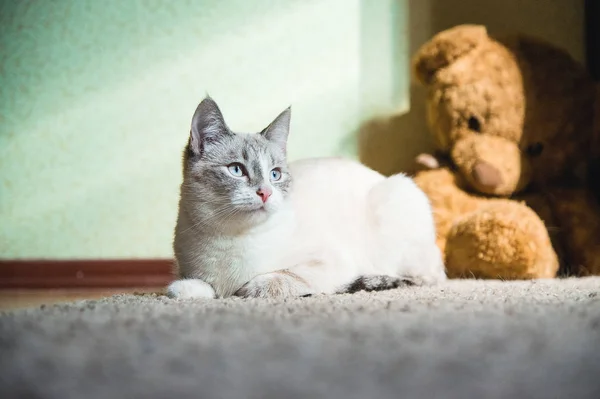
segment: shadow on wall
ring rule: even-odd
[[[413,166],[413,160],[419,153],[430,150],[431,146],[425,118],[425,92],[414,84],[410,85],[410,111],[400,114],[375,118],[363,123],[358,132],[358,154],[360,162],[385,175],[390,175],[401,171],[410,173]]]
[[[486,0],[485,5],[479,0],[408,0],[408,16],[409,50],[410,58],[427,41],[436,33],[459,24],[470,23],[485,25],[491,34],[501,34],[519,32],[543,38],[567,50],[579,61],[584,61],[584,0],[562,1],[557,0],[541,2],[528,0]],[[360,162],[386,175],[402,172],[411,172],[414,167],[414,157],[423,152],[431,152],[433,147],[426,123],[425,106],[426,92],[411,76],[410,93],[410,109],[395,115],[381,116],[363,123],[358,130],[358,151]]]

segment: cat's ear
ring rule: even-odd
[[[275,119],[268,127],[264,129],[261,133],[266,139],[272,142],[281,147],[285,153],[287,145],[287,140],[289,133],[290,128],[291,112],[291,106],[286,109],[280,114]]]
[[[193,116],[190,131],[189,149],[196,155],[200,155],[205,145],[218,141],[221,136],[229,134],[229,130],[225,122],[222,114],[216,102],[208,95],[197,107]]]

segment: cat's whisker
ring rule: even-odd
[[[181,232],[181,234],[188,232],[190,230],[195,229],[199,227],[202,227],[208,224],[208,222],[212,221],[217,218],[227,214],[231,210],[235,210],[235,208],[229,204],[227,204],[211,214],[209,217],[201,219],[200,220]]]
[[[227,215],[223,217],[223,221],[226,222],[230,220],[235,216],[241,212],[241,209],[237,208],[233,208],[235,209],[230,213]]]
[[[227,201],[222,200],[218,200],[212,199],[203,198],[198,201],[200,203],[207,203],[215,205],[227,205],[232,203]],[[191,193],[193,194],[193,190]]]

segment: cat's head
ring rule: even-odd
[[[229,129],[216,102],[207,96],[198,106],[192,119],[190,135],[184,158],[184,182],[182,186],[182,196],[197,218],[204,219],[196,221],[203,224],[232,223],[259,223],[281,207],[291,187],[292,180],[288,170],[286,155],[287,138],[289,133],[291,108],[286,109],[260,133],[235,133]]]

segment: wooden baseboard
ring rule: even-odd
[[[169,259],[117,259],[113,260],[0,260],[0,289],[15,289],[102,288],[149,287],[157,287],[164,286],[173,280],[172,267],[173,261]]]

